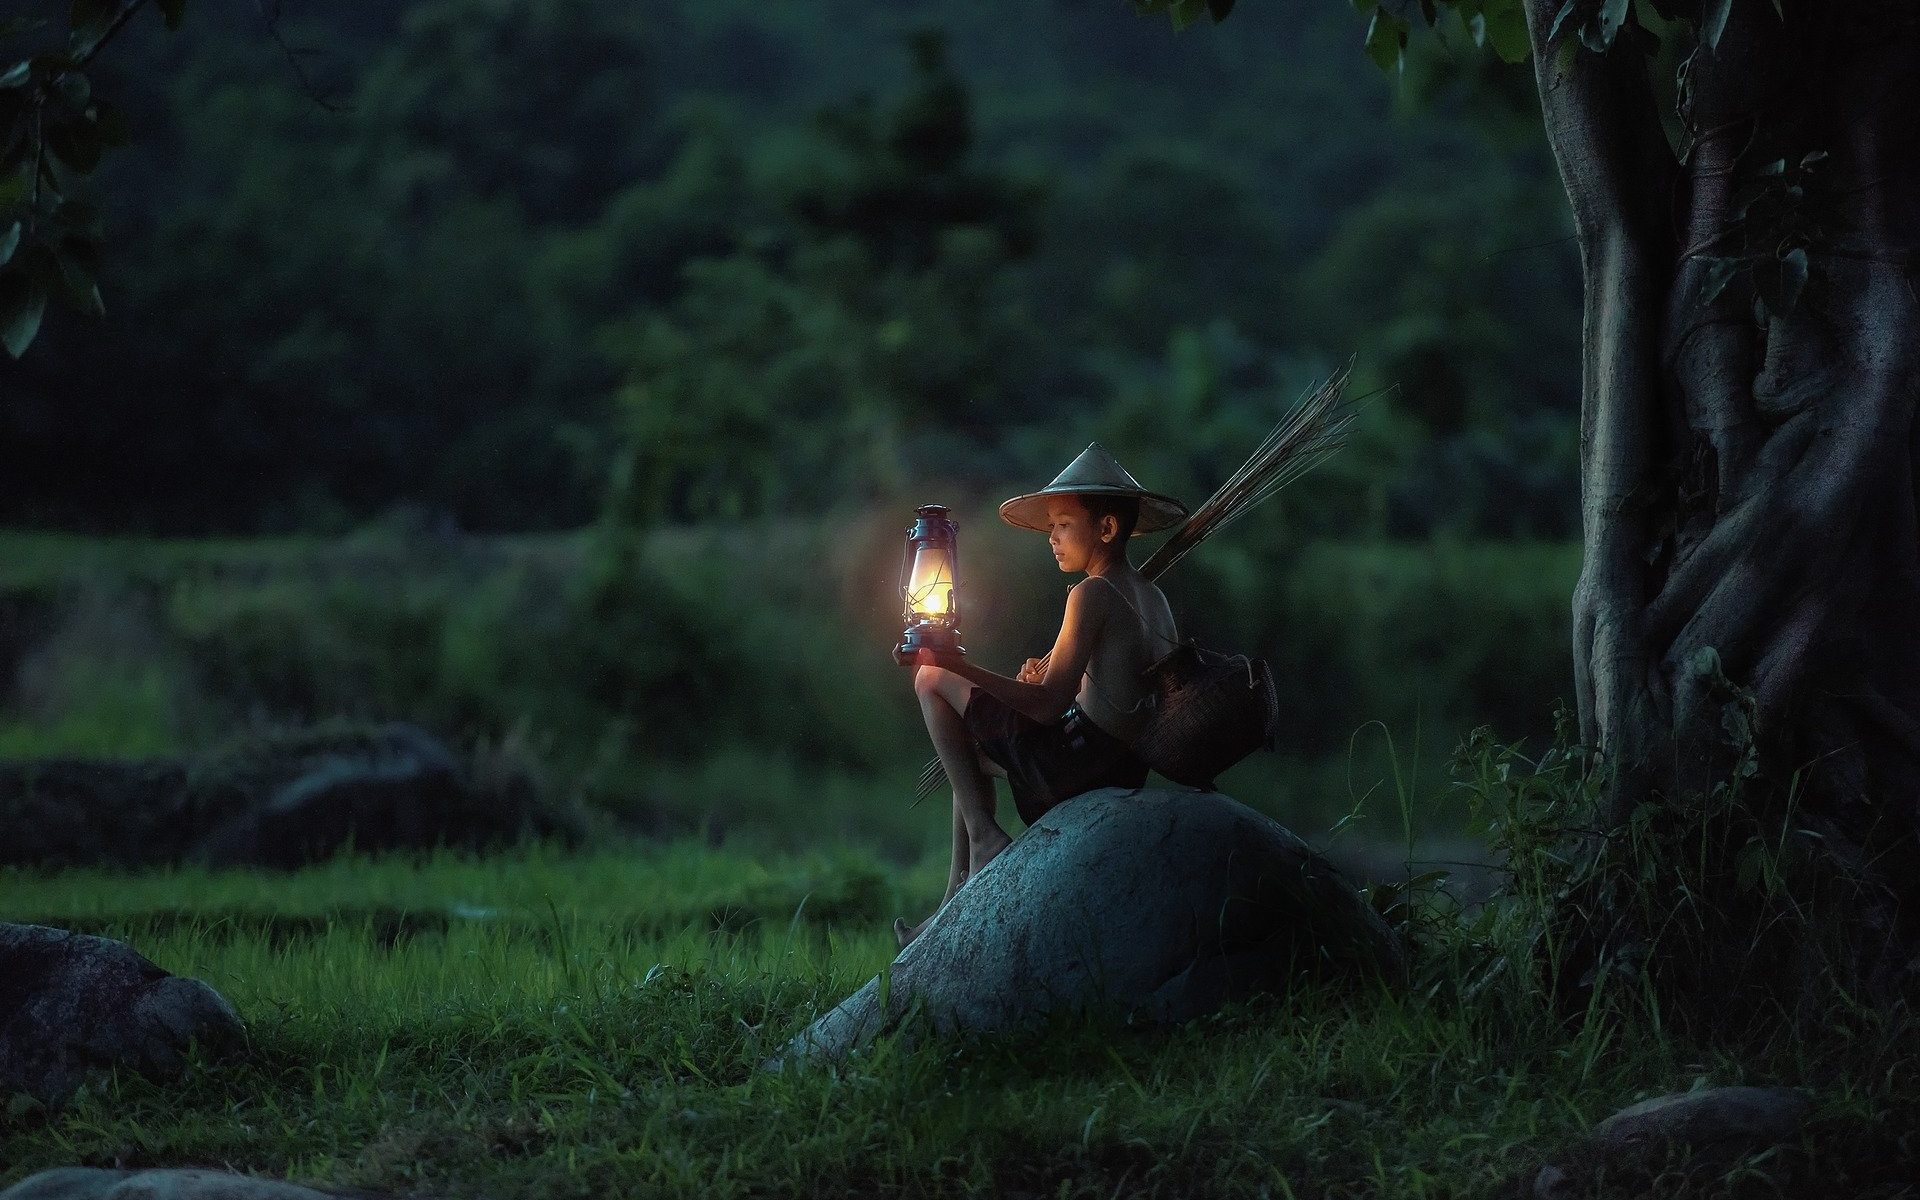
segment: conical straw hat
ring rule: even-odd
[[[1096,442],[1091,444],[1043,490],[1006,500],[1000,507],[1000,515],[1010,525],[1048,533],[1047,508],[1049,498],[1061,495],[1110,495],[1139,497],[1140,516],[1134,531],[1135,536],[1169,528],[1184,522],[1189,514],[1185,506],[1171,497],[1145,490],[1114,457]]]

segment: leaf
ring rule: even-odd
[[[33,65],[31,60],[22,60],[0,74],[0,89],[13,89],[25,86],[31,79]]]
[[[1597,21],[1597,26],[1603,50],[1611,46],[1619,30],[1625,22],[1629,11],[1630,0],[1604,0]]]
[[[1207,12],[1207,0],[1174,0],[1171,10],[1172,25],[1177,30],[1183,30]]]
[[[65,301],[81,312],[97,317],[104,313],[103,300],[97,284],[97,273],[99,265],[99,249],[97,243],[75,238],[66,238],[56,248],[59,289]]]
[[[1734,232],[1734,228],[1743,224],[1755,204],[1768,196],[1769,185],[1762,179],[1746,179],[1737,185],[1729,202],[1730,226],[1715,238],[1716,241]]]
[[[1713,303],[1721,294],[1746,263],[1743,258],[1707,256],[1701,259],[1709,267],[1699,295],[1698,303],[1703,306]]]
[[[67,71],[58,76],[55,82],[63,98],[76,109],[84,109],[92,95],[90,83],[84,74],[78,71]]]
[[[1700,29],[1700,39],[1711,49],[1715,50],[1728,22],[1732,0],[1705,0]]]
[[[22,229],[20,222],[15,221],[4,235],[0,235],[0,267],[4,267],[12,258],[19,245]]]
[[[1805,249],[1796,247],[1781,258],[1783,281],[1785,286],[1784,297],[1786,307],[1789,312],[1797,300],[1808,277],[1809,269],[1808,255]]]
[[[1754,273],[1756,290],[1767,311],[1776,318],[1782,318],[1791,313],[1796,304],[1806,281],[1808,272],[1808,259],[1805,249],[1796,247],[1780,257],[1765,257],[1755,264]]]
[[[73,0],[70,8],[68,48],[70,53],[78,56],[93,49],[111,26],[122,7],[120,0]]]
[[[22,164],[20,168],[0,174],[0,213],[6,213],[25,201],[30,189],[30,164]]]
[[[1399,883],[1378,883],[1367,889],[1367,897],[1375,913],[1386,918],[1399,903],[1403,888]]]
[[[1735,745],[1743,746],[1751,743],[1753,739],[1751,723],[1744,709],[1737,703],[1729,703],[1723,705],[1721,722],[1722,728]]]
[[[1630,0],[1600,0],[1599,8],[1579,28],[1579,40],[1589,49],[1597,53],[1606,53],[1612,46],[1616,36],[1627,15]]]
[[[1574,39],[1567,39],[1560,42],[1555,53],[1554,66],[1556,75],[1564,76],[1571,68],[1578,46],[1578,41]]]
[[[1370,58],[1384,71],[1398,71],[1402,65],[1409,27],[1406,22],[1377,4],[1366,37],[1365,49]]]
[[[1711,646],[1702,646],[1695,650],[1689,658],[1689,665],[1694,675],[1702,677],[1715,677],[1721,672],[1720,659],[1716,649]]]
[[[1490,0],[1484,11],[1486,36],[1498,56],[1507,63],[1514,64],[1526,61],[1532,51],[1524,11],[1519,0]]]
[[[1559,39],[1564,24],[1575,12],[1578,6],[1578,0],[1566,0],[1549,26],[1548,43],[1551,44]]]
[[[0,273],[0,340],[14,359],[20,358],[36,337],[44,313],[47,296],[45,288],[27,272],[17,267]]]

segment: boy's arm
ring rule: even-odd
[[[1031,719],[1049,724],[1058,721],[1073,701],[1109,605],[1108,588],[1091,586],[1085,579],[1069,590],[1063,623],[1050,657],[1045,675],[1040,683],[1027,683],[990,672],[962,658],[940,660],[937,665],[946,667]]]

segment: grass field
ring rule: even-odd
[[[609,816],[584,851],[538,846],[491,858],[345,858],[291,874],[0,870],[0,917],[104,934],[220,990],[250,1023],[249,1047],[170,1083],[111,1078],[54,1116],[16,1104],[0,1113],[0,1186],[57,1165],[204,1165],[395,1195],[495,1198],[581,1196],[1475,1196],[1508,1194],[1597,1119],[1636,1099],[1704,1084],[1781,1083],[1809,1088],[1818,1103],[1805,1143],[1659,1194],[1902,1196],[1920,1172],[1920,1052],[1910,1023],[1834,1005],[1827,1023],[1728,1048],[1689,1044],[1642,1007],[1606,1020],[1562,1020],[1539,993],[1518,938],[1528,911],[1506,900],[1475,923],[1433,920],[1410,990],[1306,986],[1174,1030],[1083,1019],[1016,1036],[944,1043],[885,1040],[846,1066],[780,1075],[758,1070],[769,1053],[891,961],[890,917],[927,911],[945,880],[946,802],[905,803],[926,743],[887,646],[892,613],[876,610],[899,531],[879,518],[869,538],[828,538],[823,530],[670,531],[597,585],[586,537],[447,540],[379,527],[346,539],[169,543],[0,533],[0,659],[15,679],[0,708],[0,756],[188,754],[241,734],[337,717],[422,722],[487,769],[517,769]],[[1307,546],[1281,575],[1224,549],[1182,580],[1184,609],[1224,644],[1266,649],[1284,686],[1282,752],[1236,766],[1222,787],[1381,880],[1412,858],[1484,858],[1446,754],[1469,719],[1522,729],[1547,713],[1562,671],[1575,546],[1430,543]],[[1006,564],[979,586],[983,659],[1009,659],[1058,612],[1042,585]],[[738,631],[777,631],[778,663],[739,649]]]
[[[434,1197],[951,1195],[1489,1196],[1610,1111],[1637,1098],[1707,1082],[1783,1082],[1813,1088],[1819,1104],[1806,1145],[1731,1171],[1704,1194],[1834,1194],[1901,1195],[1898,1172],[1912,1166],[1919,1048],[1899,1029],[1856,1016],[1814,1041],[1798,1036],[1737,1053],[1686,1046],[1648,1026],[1554,1021],[1518,973],[1501,975],[1469,1004],[1454,998],[1476,958],[1435,949],[1412,994],[1309,988],[1172,1030],[1079,1021],[1020,1036],[946,1044],[885,1041],[849,1066],[774,1076],[756,1068],[772,1049],[892,958],[887,918],[928,906],[942,883],[936,859],[903,871],[861,854],[779,856],[685,843],[611,848],[577,857],[537,846],[500,858],[344,859],[289,875],[199,872],[0,874],[0,914],[122,937],[166,968],[205,979],[233,1001],[250,1023],[251,1047],[230,1061],[196,1063],[177,1084],[115,1078],[56,1116],[16,1110],[1,1118],[0,1186],[56,1165],[206,1165],[324,1184]]]

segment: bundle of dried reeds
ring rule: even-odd
[[[1356,414],[1358,401],[1344,395],[1353,364],[1351,359],[1324,382],[1310,389],[1285,415],[1245,462],[1138,568],[1150,581],[1165,573],[1187,553],[1341,449]],[[924,767],[916,783],[915,804],[937,788],[946,775],[937,757]],[[1040,660],[1043,668],[1050,658],[1050,652]]]

